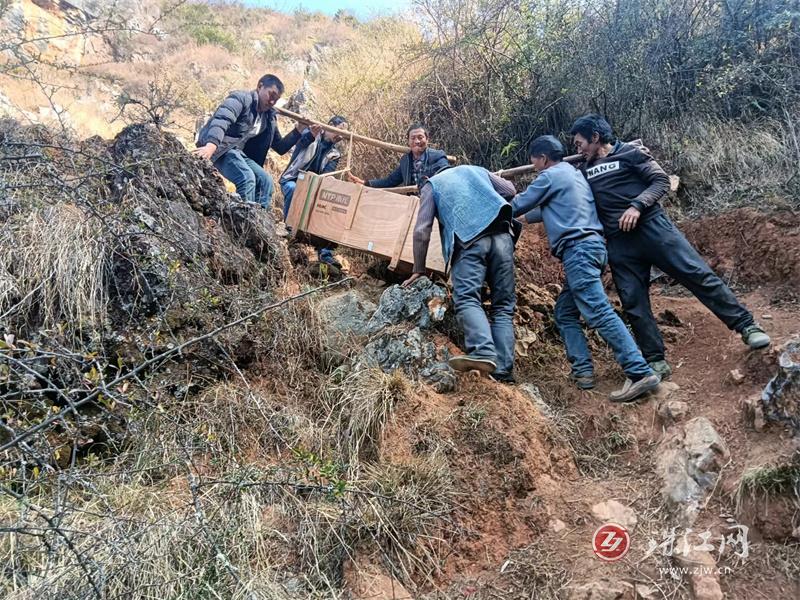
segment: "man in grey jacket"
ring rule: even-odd
[[[572,369],[571,377],[580,389],[594,388],[593,362],[580,321],[581,315],[589,326],[596,329],[612,349],[627,378],[622,389],[611,393],[609,397],[612,402],[630,402],[658,387],[660,379],[647,364],[630,333],[611,305],[603,287],[601,276],[607,261],[606,247],[591,191],[582,174],[563,160],[564,148],[555,137],[547,135],[534,139],[529,148],[531,162],[539,174],[527,189],[512,200],[513,215],[525,222],[544,222],[552,254],[562,261],[565,273],[565,283],[556,303],[555,320],[563,340]]]
[[[277,118],[273,107],[284,91],[284,85],[275,75],[267,74],[260,79],[254,91],[232,91],[199,132],[195,154],[211,161],[224,177],[234,184],[239,195],[245,201],[258,203],[265,208],[269,207],[273,191],[273,183],[263,166],[270,148],[281,154],[288,152],[298,140],[304,127],[300,122],[288,136],[282,137],[277,126]]]

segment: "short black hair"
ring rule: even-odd
[[[349,122],[347,120],[344,116],[338,115],[334,115],[329,119],[328,124],[334,126],[338,127],[338,126]]]
[[[284,89],[284,85],[282,81],[275,75],[271,74],[266,74],[261,77],[258,82],[258,87],[269,87],[273,85],[277,88],[279,93],[283,95]]]
[[[573,124],[570,130],[570,135],[579,134],[587,140],[591,142],[593,134],[598,133],[600,143],[613,143],[615,140],[611,126],[605,118],[598,114],[592,113],[578,118]]]
[[[560,162],[563,158],[565,153],[564,148],[560,141],[552,135],[544,135],[538,137],[531,142],[529,146],[529,155],[530,157],[543,155],[555,162]]]
[[[406,137],[408,137],[409,136],[411,131],[417,129],[421,129],[425,132],[426,138],[427,136],[428,138],[429,134],[427,127],[423,124],[418,122],[415,122],[410,125],[407,129]]]

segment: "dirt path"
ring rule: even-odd
[[[758,254],[737,250],[750,233],[738,230],[735,244],[714,243],[714,227],[723,238],[734,222],[730,218],[693,226],[704,235],[706,253],[723,274],[739,273],[738,282],[753,291],[738,294],[773,339],[772,349],[752,351],[682,287],[653,284],[653,307],[663,332],[674,374],[662,392],[630,406],[609,404],[607,394],[621,385],[624,377],[607,348],[593,341],[598,388],[584,393],[567,383],[568,365],[544,305],[560,276],[560,266],[548,253],[545,239],[529,225],[517,251],[518,289],[528,326],[537,333],[527,358],[518,359],[519,385],[511,387],[462,375],[456,392],[441,395],[423,389],[410,401],[399,406],[383,437],[380,461],[401,463],[440,458],[450,471],[457,505],[436,583],[423,597],[428,600],[444,598],[564,598],[564,585],[607,580],[609,597],[628,598],[610,591],[617,582],[633,583],[642,598],[692,598],[688,578],[675,571],[676,561],[659,551],[646,556],[650,545],[663,543],[677,522],[663,500],[656,464],[662,439],[672,431],[658,409],[667,399],[685,402],[688,409],[679,424],[700,416],[708,419],[730,449],[730,459],[691,529],[677,527],[676,536],[709,532],[715,542],[741,524],[748,526],[748,558],[737,557],[733,546],[712,553],[720,570],[719,582],[726,599],[800,598],[800,545],[791,536],[800,516],[800,508],[789,498],[773,498],[766,504],[737,506],[736,493],[743,473],[758,466],[786,463],[800,446],[781,425],[757,431],[745,417],[744,400],[758,396],[777,368],[775,348],[800,334],[800,306],[787,291],[774,264],[768,269],[769,281],[759,289],[751,277]],[[596,504],[614,499],[633,510],[638,521],[631,531],[630,552],[619,562],[601,562],[592,551],[592,536],[602,521],[592,513]],[[781,232],[781,241],[796,238],[775,226],[768,223],[751,229],[763,247],[771,233]],[[538,400],[524,384],[534,384],[541,394]]]

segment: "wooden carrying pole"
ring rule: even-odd
[[[522,166],[498,171],[493,174],[503,177],[511,177],[528,173],[534,171],[533,165],[524,165]],[[386,191],[401,194],[406,194],[417,191],[417,187],[416,185],[391,188],[386,188]],[[563,161],[571,163],[580,161],[582,157],[581,155],[572,155],[564,158]]]
[[[302,123],[318,125],[325,130],[337,133],[352,141],[357,141],[380,148],[401,153],[409,153],[409,147],[381,141],[348,131],[298,114],[276,106],[274,108],[277,113]],[[452,156],[447,156],[449,162],[456,162],[456,158]]]

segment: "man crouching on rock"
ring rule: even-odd
[[[440,229],[444,262],[450,269],[456,315],[465,335],[466,354],[449,359],[450,367],[460,371],[478,370],[492,375],[498,381],[512,383],[515,340],[512,319],[516,303],[513,253],[515,242],[521,228],[518,222],[514,228],[509,200],[516,194],[511,182],[490,173],[484,168],[469,165],[443,169],[425,182],[420,191],[420,206],[413,236],[414,272],[403,284],[405,288],[424,274],[427,254],[434,218],[438,219]],[[486,280],[491,289],[491,306],[489,319],[482,305],[481,289]]]
[[[263,168],[269,148],[283,155],[294,146],[305,126],[298,122],[294,130],[284,137],[279,133],[274,106],[284,91],[284,86],[280,79],[274,75],[266,74],[259,80],[256,91],[232,91],[199,132],[195,154],[211,161],[224,177],[234,184],[239,195],[244,201],[257,203],[268,209],[273,192],[273,181]]]
[[[580,321],[581,315],[589,326],[596,329],[612,349],[616,359],[625,372],[627,379],[622,389],[611,393],[609,399],[614,402],[630,402],[658,387],[660,379],[648,365],[627,328],[610,304],[600,277],[607,262],[606,246],[591,190],[582,173],[563,161],[564,151],[562,144],[552,136],[542,136],[533,140],[529,148],[530,160],[539,175],[524,192],[512,199],[513,214],[525,222],[544,222],[552,254],[563,262],[565,283],[556,303],[555,317],[572,369],[571,378],[580,389],[594,388],[593,362]]]

